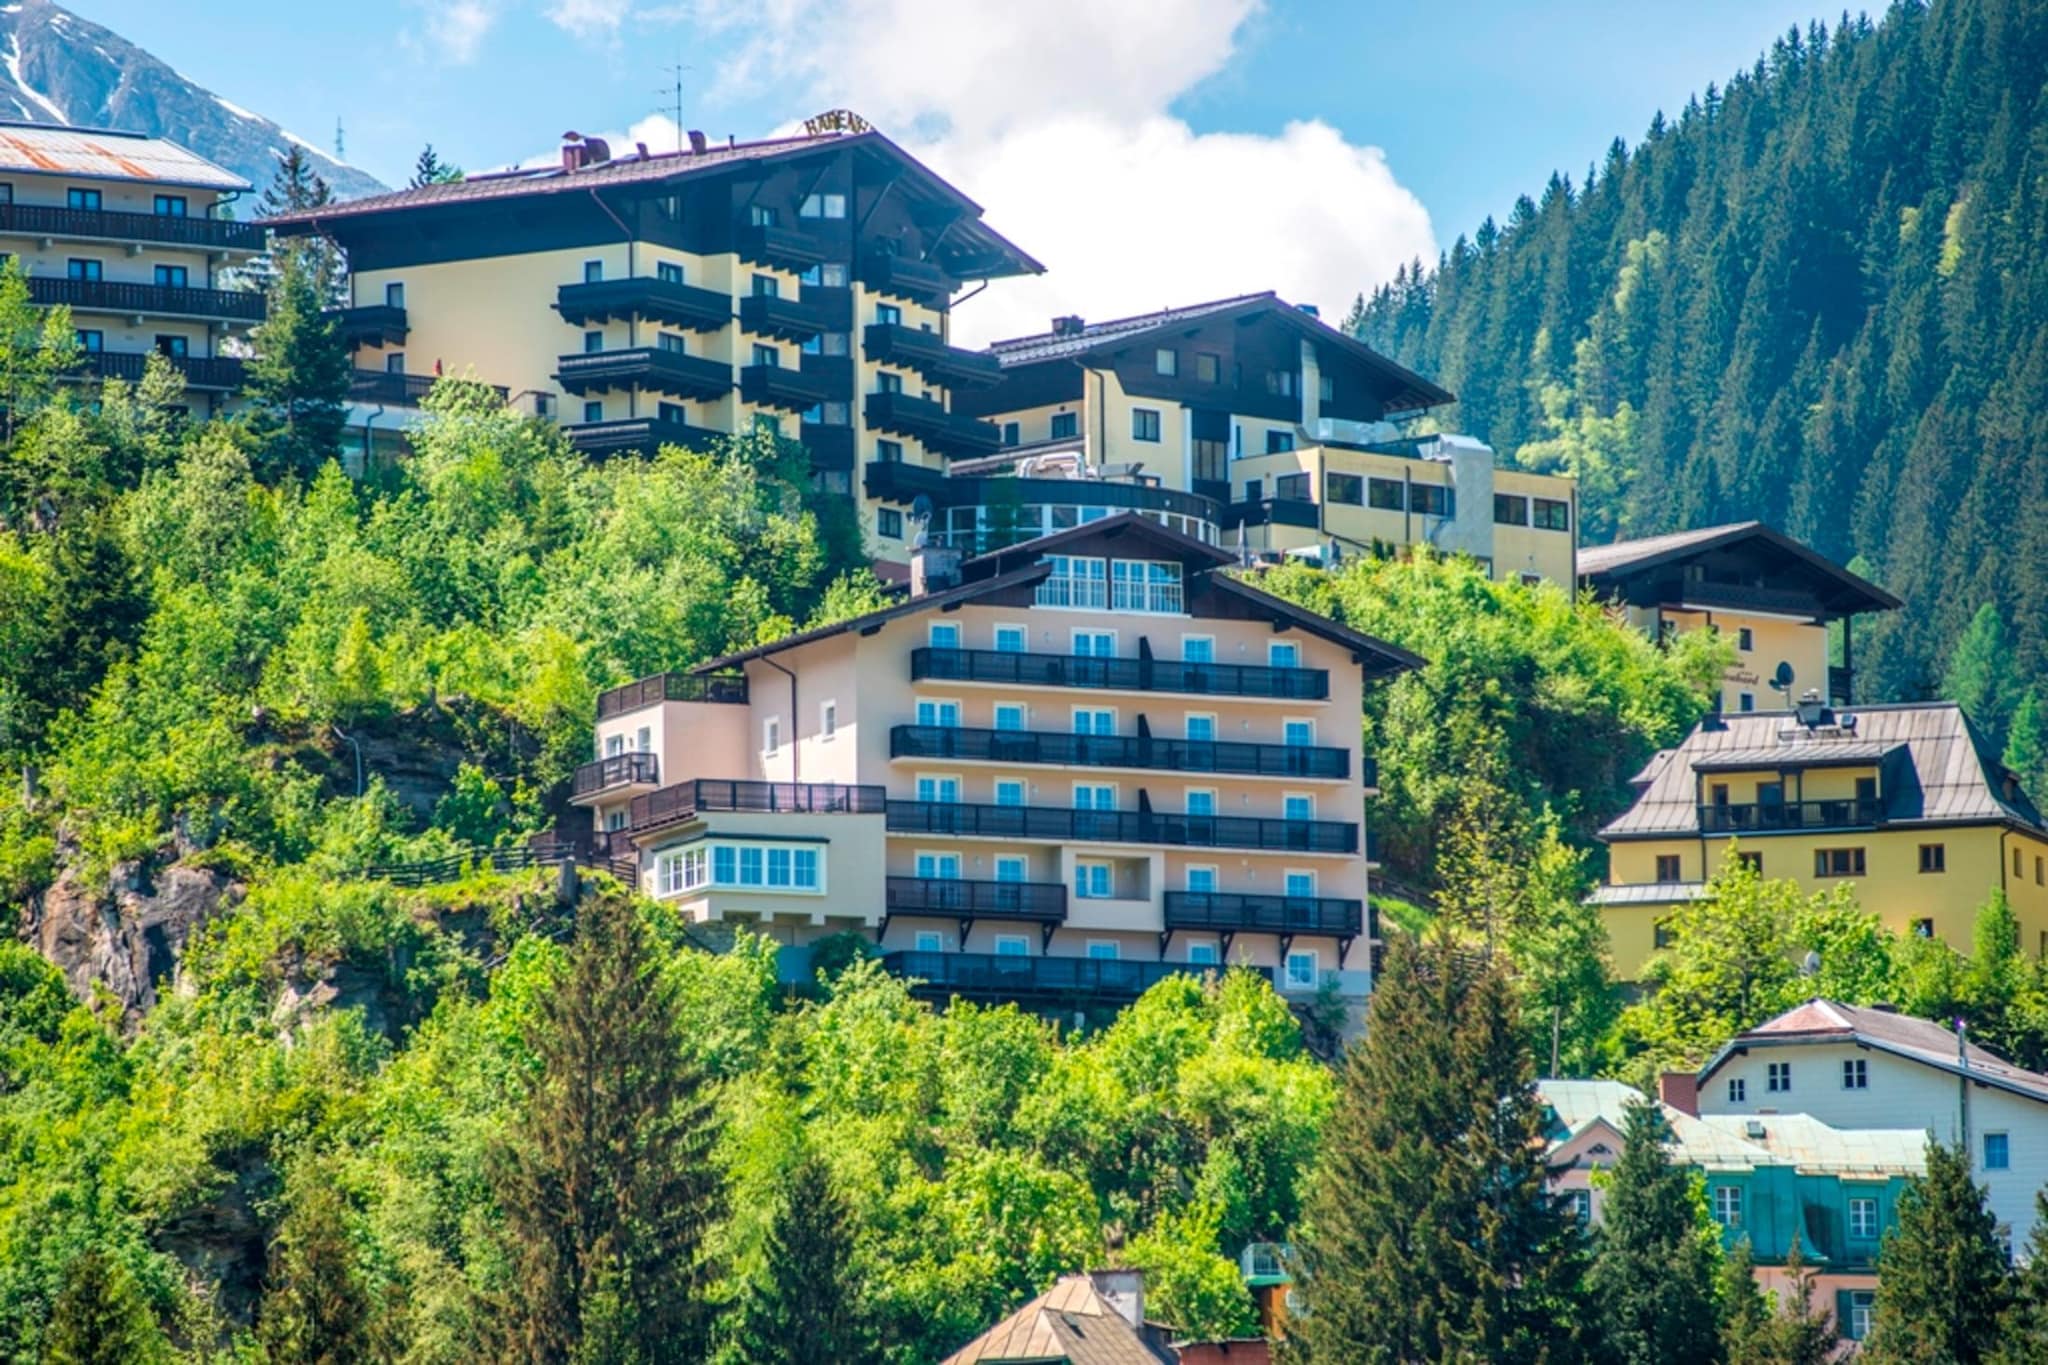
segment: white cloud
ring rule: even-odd
[[[632,9],[631,0],[555,0],[547,9],[547,17],[558,26],[578,36],[616,36]]]
[[[455,64],[466,64],[474,60],[485,37],[500,16],[497,0],[422,0],[418,7],[425,11],[424,32],[415,45],[424,47],[430,56]]]

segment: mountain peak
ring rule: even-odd
[[[0,6],[0,117],[30,122],[116,129],[167,138],[239,174],[260,189],[271,182],[277,159],[293,142],[303,146],[338,197],[352,197],[384,190],[380,182],[266,119],[199,86],[159,59],[111,31],[46,0],[17,0]]]

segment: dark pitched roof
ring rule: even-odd
[[[1596,546],[1582,546],[1578,553],[1578,576],[1597,590],[1623,580],[1710,551],[1754,542],[1788,556],[1821,575],[1833,585],[1835,602],[1850,611],[1892,610],[1902,606],[1901,601],[1886,590],[1836,564],[1805,545],[1758,521],[1751,520]]]
[[[1836,725],[1809,730],[1789,711],[1725,714],[1698,725],[1676,749],[1659,753],[1636,779],[1642,792],[1635,804],[1600,831],[1603,838],[1691,837],[1699,833],[1696,772],[1733,769],[1792,769],[1853,763],[1885,764],[1883,818],[1890,823],[1949,824],[2014,824],[2044,835],[2040,813],[2016,786],[2009,796],[2003,791],[2005,770],[1956,704],[1938,702],[1842,708]]]
[[[1384,401],[1389,412],[1421,409],[1455,401],[1451,393],[1370,348],[1361,341],[1282,300],[1270,290],[1102,322],[1086,323],[1074,333],[1047,332],[995,342],[988,348],[1006,369],[1118,349],[1155,332],[1170,331],[1218,318],[1266,312],[1297,331],[1334,346],[1388,381],[1391,396]]]
[[[1751,1048],[1852,1042],[1958,1075],[1966,1073],[1973,1079],[2048,1104],[2048,1075],[2025,1070],[1972,1043],[1961,1049],[1956,1034],[1940,1023],[1881,1009],[1858,1007],[1816,997],[1737,1036],[1708,1062],[1698,1076],[1703,1085],[1731,1056]]]

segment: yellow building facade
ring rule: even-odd
[[[115,378],[138,380],[150,353],[164,355],[186,380],[188,408],[207,416],[223,407],[243,382],[242,340],[264,317],[264,296],[233,281],[233,273],[265,248],[263,228],[226,217],[232,203],[251,188],[245,180],[167,140],[105,130],[8,123],[0,125],[0,252],[21,263],[34,303],[69,307],[85,357],[74,377],[85,384]]]
[[[2027,951],[2048,955],[2048,833],[2036,808],[1952,703],[1827,708],[1814,699],[1796,710],[1710,717],[1677,748],[1658,754],[1636,780],[1638,800],[1600,833],[1611,861],[1607,884],[1596,890],[1618,975],[1632,981],[1661,944],[1660,924],[1675,907],[1705,895],[1706,882],[1738,855],[1765,877],[1791,879],[1809,892],[1847,884],[1861,907],[1898,933],[1937,937],[1962,951],[1970,949],[1976,912],[1994,891],[2004,891],[2019,921]]]

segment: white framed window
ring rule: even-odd
[[[821,741],[829,742],[836,738],[837,730],[837,709],[836,700],[826,700],[820,704],[820,713],[819,734]]]
[[[1716,1185],[1713,1190],[1713,1207],[1715,1219],[1724,1227],[1732,1229],[1742,1227],[1743,1191],[1740,1186],[1728,1185]]]
[[[1072,733],[1078,735],[1114,736],[1117,732],[1117,712],[1112,708],[1073,707],[1071,715]]]
[[[1110,899],[1113,893],[1113,870],[1111,864],[1102,861],[1084,860],[1075,863],[1075,895],[1077,899]]]
[[[1200,965],[1219,965],[1218,945],[1214,942],[1197,940],[1187,942],[1185,959],[1189,964]]]
[[[1740,1104],[1746,1102],[1746,1081],[1742,1078],[1738,1077],[1729,1079],[1727,1086],[1728,1102],[1735,1104]]]
[[[920,774],[916,778],[917,801],[929,803],[956,803],[960,801],[961,779],[955,775]]]
[[[927,698],[918,698],[915,704],[917,725],[922,727],[957,728],[961,723],[961,704],[958,700]]]
[[[707,887],[772,890],[786,893],[821,894],[824,890],[824,868],[821,850],[808,845],[766,844],[721,841],[680,851],[674,856],[678,867],[671,877],[664,855],[656,859],[657,883],[665,894]]]
[[[1875,1290],[1853,1290],[1848,1292],[1849,1302],[1849,1321],[1843,1325],[1845,1335],[1852,1340],[1865,1340],[1871,1335],[1875,1314]]]
[[[1285,978],[1286,988],[1292,990],[1306,990],[1315,988],[1319,980],[1318,953],[1314,950],[1292,950],[1287,955],[1285,965]]]
[[[1287,869],[1283,875],[1284,895],[1291,898],[1314,898],[1317,894],[1317,876],[1313,870]]]
[[[1289,718],[1283,721],[1283,744],[1289,747],[1308,747],[1315,745],[1315,723],[1313,719]]]
[[[1038,606],[1062,608],[1087,608],[1100,609],[1108,605],[1108,563],[1103,558],[1051,555],[1045,558],[1051,569],[1050,575],[1041,581],[1036,590],[1035,601]]]
[[[1868,1088],[1868,1075],[1867,1060],[1860,1058],[1843,1060],[1843,1088],[1850,1090],[1862,1090]]]
[[[1268,665],[1277,668],[1299,668],[1299,646],[1297,642],[1289,641],[1270,641],[1268,645]]]
[[[956,622],[934,622],[929,625],[928,642],[932,648],[955,649],[960,648],[960,625]]]
[[[1024,957],[1030,955],[1030,944],[1027,935],[996,935],[994,942],[995,956]]]
[[[995,881],[1003,883],[1021,883],[1028,880],[1028,868],[1027,859],[1020,855],[1000,855],[994,859]]]
[[[1791,1064],[1787,1062],[1772,1062],[1767,1065],[1767,1092],[1772,1093],[1788,1093],[1791,1088]]]
[[[1020,807],[1026,805],[1027,785],[1024,779],[1017,778],[997,778],[994,783],[994,804],[999,806]]]
[[[939,931],[921,930],[916,932],[914,940],[914,950],[923,953],[935,953],[943,951],[943,936]]]
[[[1216,734],[1216,716],[1212,713],[1188,713],[1185,718],[1185,736],[1189,741],[1200,742],[1214,742]]]
[[[1073,655],[1077,657],[1090,657],[1107,658],[1116,656],[1116,635],[1115,631],[1077,629],[1072,632]]]
[[[1851,1197],[1848,1202],[1849,1235],[1858,1239],[1875,1240],[1879,1234],[1879,1201],[1873,1197]]]
[[[1213,663],[1215,655],[1215,641],[1212,635],[1184,635],[1181,640],[1182,660],[1189,663]]]
[[[1073,809],[1080,810],[1111,811],[1117,810],[1117,787],[1113,784],[1087,783],[1076,783],[1073,787]]]
[[[645,753],[652,752],[652,729],[648,726],[641,726],[636,732],[636,748],[638,752]]]
[[[1094,960],[1117,960],[1121,954],[1118,942],[1111,940],[1089,940],[1086,948],[1087,958]]]
[[[799,217],[811,219],[844,219],[847,215],[847,197],[844,193],[830,192],[819,192],[807,195],[799,206]]]
[[[615,832],[623,830],[627,827],[630,813],[627,808],[618,808],[607,812],[604,818],[604,827],[607,832]]]
[[[621,734],[616,734],[605,737],[603,757],[614,757],[622,755],[625,751],[625,736]]]
[[[961,873],[961,856],[957,853],[920,851],[915,854],[916,877],[923,880],[959,880]]]
[[[1029,634],[1026,626],[1013,624],[999,624],[994,629],[994,647],[997,652],[1008,652],[1021,653],[1027,650]]]
[[[994,730],[1020,732],[1027,728],[1028,707],[1023,702],[996,702],[993,708]]]
[[[1185,795],[1185,813],[1191,816],[1212,816],[1216,815],[1217,796],[1216,789],[1188,789]]]
[[[2010,1170],[2010,1142],[2008,1133],[2002,1132],[1986,1132],[1983,1136],[1983,1170]]]
[[[1179,614],[1184,608],[1182,567],[1178,562],[1118,559],[1111,563],[1111,607],[1116,610],[1162,614]]]
[[[1213,865],[1190,865],[1185,870],[1185,888],[1189,893],[1212,894],[1216,891],[1218,883],[1218,868]]]
[[[1299,793],[1287,793],[1283,795],[1283,818],[1290,821],[1306,821],[1315,819],[1315,798],[1313,794]]]
[[[775,758],[780,750],[781,725],[780,716],[770,716],[763,721],[762,753],[765,758]]]

